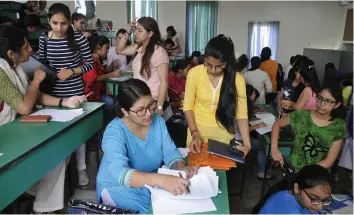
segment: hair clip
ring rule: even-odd
[[[311,65],[307,68],[310,69],[314,66]]]

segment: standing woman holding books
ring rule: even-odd
[[[52,88],[51,95],[61,98],[66,98],[72,96],[79,96],[84,95],[84,83],[82,75],[92,69],[94,65],[91,51],[87,40],[82,33],[74,31],[70,23],[71,14],[69,8],[65,5],[61,3],[54,3],[49,9],[48,18],[51,29],[47,34],[43,33],[40,37],[39,50],[39,59],[48,61],[50,66],[57,70],[57,78]],[[85,153],[86,149],[85,144],[82,144],[76,152],[79,184],[83,186],[89,184],[89,179],[86,172]]]
[[[161,36],[157,21],[150,17],[142,17],[137,20],[135,20],[130,23],[131,28],[129,32],[134,33],[137,44],[129,45],[127,46],[129,36],[128,32],[117,44],[115,53],[130,56],[135,56],[132,64],[134,76],[134,78],[144,81],[149,87],[151,91],[153,99],[157,100],[157,113],[162,116],[163,112],[163,106],[167,96],[168,86],[168,70],[169,58],[165,49],[160,44]]]
[[[211,39],[208,43],[205,49],[204,65],[200,65],[193,68],[188,73],[183,107],[185,115],[189,128],[187,139],[187,143],[192,153],[200,152],[201,148],[201,143],[207,143],[208,139],[212,139],[229,144],[229,141],[234,138],[237,126],[242,137],[244,147],[240,148],[246,156],[251,149],[247,110],[247,101],[245,81],[242,75],[238,72],[240,69],[236,62],[233,42],[228,36],[220,35]]]

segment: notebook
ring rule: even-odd
[[[208,149],[209,153],[218,155],[235,161],[241,163],[245,163],[245,160],[241,155],[230,151],[230,146],[224,143],[219,142],[214,140],[209,139],[208,142]]]

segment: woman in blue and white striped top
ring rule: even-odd
[[[61,3],[55,3],[49,8],[48,17],[50,26],[52,30],[48,32],[48,35],[42,34],[40,38],[39,50],[38,54],[40,60],[48,60],[49,64],[57,70],[57,79],[52,87],[51,95],[61,98],[67,98],[75,95],[79,96],[84,94],[84,83],[82,75],[92,69],[94,65],[91,51],[87,39],[79,32],[75,32],[72,27],[70,20],[71,16],[70,9],[65,5]],[[89,179],[85,170],[86,170],[85,154],[86,150],[85,144],[82,144],[76,152],[78,175],[78,184],[83,186],[89,184]]]
[[[52,30],[48,32],[47,36],[44,32],[39,39],[39,58],[42,60],[48,60],[49,64],[58,71],[58,79],[52,88],[52,95],[60,98],[64,98],[76,95],[83,95],[84,91],[84,83],[81,75],[89,71],[93,68],[93,60],[91,51],[87,39],[79,32],[75,32],[70,24],[70,11],[65,4],[58,3],[51,6],[48,14],[49,22]],[[69,17],[64,13],[67,8]]]

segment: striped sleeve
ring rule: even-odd
[[[38,60],[45,60],[47,59],[47,55],[46,55],[44,47],[45,45],[45,33],[42,33],[39,39],[39,51],[38,49],[37,54],[36,56]]]
[[[81,65],[82,72],[85,73],[93,69],[94,65],[93,59],[92,57],[92,53],[90,49],[89,44],[85,36],[80,33],[76,33],[80,35],[78,37],[74,37],[76,38],[76,42],[79,48],[80,52],[81,55],[84,60],[85,61],[83,65]]]

